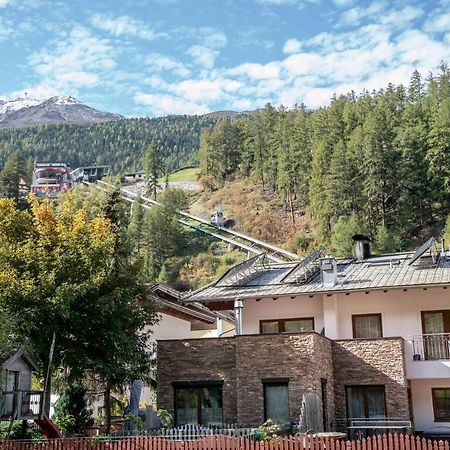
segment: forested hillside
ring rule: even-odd
[[[306,213],[312,216],[316,244],[330,242],[338,255],[348,253],[351,233],[363,231],[375,239],[375,247],[380,251],[390,251],[412,247],[429,235],[440,231],[450,208],[450,70],[443,64],[440,74],[424,81],[417,72],[413,74],[409,87],[391,85],[377,92],[366,92],[358,96],[353,92],[333,99],[328,107],[311,112],[302,105],[291,110],[281,107],[276,109],[269,105],[249,119],[244,119],[233,122],[221,121],[210,131],[206,130],[202,133],[200,155],[204,184],[214,189],[224,185],[228,180],[249,177],[257,178],[264,188],[276,193],[283,201],[293,223]]]
[[[0,130],[0,169],[4,164],[7,157],[18,150],[23,158],[30,157],[39,161],[64,161],[74,168],[84,165],[111,164],[114,174],[135,170],[142,169],[140,162],[143,152],[149,143],[154,143],[162,157],[167,171],[172,171],[198,162],[199,135],[201,130],[217,123],[218,117],[188,116],[169,116],[160,118],[129,119],[101,124],[81,125],[47,125],[16,129]]]

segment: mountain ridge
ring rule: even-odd
[[[0,128],[18,128],[36,125],[55,124],[78,124],[99,123],[115,121],[124,119],[124,117],[118,114],[100,111],[82,103],[78,100],[71,96],[55,96],[45,99],[39,100],[26,97],[8,101],[0,100]]]

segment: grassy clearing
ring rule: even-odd
[[[200,172],[200,168],[185,168],[187,169],[182,169],[173,173],[169,175],[169,182],[196,182],[198,176]],[[162,177],[159,182],[164,182],[166,178]]]

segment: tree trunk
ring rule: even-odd
[[[50,417],[51,392],[52,370],[53,355],[55,350],[56,338],[56,333],[53,333],[52,340],[50,345],[49,354],[44,356],[43,361],[44,359],[44,402],[42,410],[43,414]]]
[[[295,225],[295,220],[294,209],[293,204],[292,191],[290,188],[288,192],[289,197],[290,209],[292,221],[293,225]]]
[[[105,432],[106,434],[110,434],[111,430],[111,385],[109,381],[107,381],[104,393],[104,402],[105,424]]]

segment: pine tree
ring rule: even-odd
[[[139,194],[132,204],[130,218],[128,228],[131,250],[132,254],[136,257],[139,257],[142,249],[143,227],[144,211],[141,202],[141,198]]]
[[[164,166],[160,154],[155,144],[149,144],[146,149],[142,161],[146,177],[146,181],[147,195],[152,196],[156,200],[158,186],[158,182],[159,178],[163,175],[164,171],[163,172]]]
[[[24,176],[24,161],[18,153],[13,153],[10,157],[6,162],[4,167],[0,174],[0,196],[14,199],[18,204],[20,199],[20,191],[19,187],[21,178]]]

